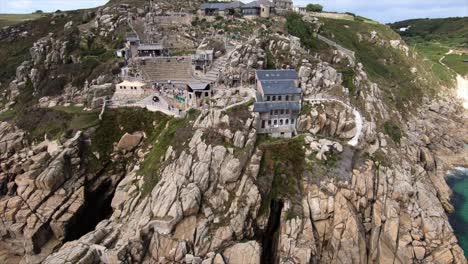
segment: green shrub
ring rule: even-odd
[[[323,6],[319,4],[309,4],[306,6],[306,10],[309,12],[322,12],[323,10]]]
[[[267,69],[277,69],[277,67],[275,63],[275,60],[273,55],[269,49],[266,50],[267,60],[267,66],[266,64]]]
[[[50,109],[42,108],[29,108],[23,112],[18,115],[15,120],[15,124],[20,128],[24,130],[29,132],[32,139],[42,139],[45,133],[51,134],[54,138],[58,138],[62,133],[66,131],[68,122],[72,119],[72,116],[66,113]]]
[[[291,200],[298,201],[302,190],[301,187],[302,178],[305,167],[305,152],[303,148],[304,142],[303,137],[297,137],[292,139],[267,139],[260,143],[259,148],[265,153],[262,157],[258,179],[260,191],[262,195],[261,213],[267,212],[271,200],[287,199]]]
[[[156,124],[165,123],[168,117],[159,112],[150,112],[145,109],[135,108],[121,108],[117,110],[107,110],[104,114],[103,118],[92,137],[93,149],[100,154],[101,162],[107,162],[110,158],[110,154],[112,151],[114,142],[116,142],[126,133],[133,133],[137,131],[144,131],[149,139],[159,132],[158,131],[153,124],[154,121]]]
[[[344,86],[349,89],[350,94],[354,94],[356,91],[356,86],[354,82],[355,74],[354,70],[349,68],[345,69],[347,70],[342,71],[343,83]]]
[[[291,12],[286,15],[286,22],[285,26],[288,33],[297,37],[300,38],[302,45],[311,51],[318,52],[322,51],[328,47],[326,44],[320,41],[316,37],[316,33],[313,29],[311,24],[303,20],[301,15],[293,12]]]
[[[169,146],[173,147],[174,151],[180,152],[183,147],[184,142],[190,139],[193,134],[192,128],[190,124],[199,114],[199,112],[195,110],[190,110],[184,119],[162,119],[155,129],[152,137],[150,137],[151,143],[153,147],[150,152],[146,155],[144,160],[141,164],[138,174],[144,176],[144,183],[141,191],[143,195],[149,195],[160,179],[160,170],[164,164],[161,160],[165,154]]]
[[[391,137],[394,142],[399,144],[402,136],[401,130],[399,126],[391,121],[386,121],[384,124],[384,132]]]

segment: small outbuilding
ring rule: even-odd
[[[135,34],[128,34],[126,38],[128,44],[132,46],[138,46],[140,44],[140,40],[138,36]]]
[[[203,71],[212,64],[214,56],[214,50],[209,50],[197,49],[196,54],[192,55],[192,62],[195,68],[195,70],[201,70]]]
[[[198,11],[198,15],[201,16],[224,16],[233,15],[237,13],[235,12],[240,12],[240,8],[244,5],[242,2],[238,1],[233,1],[231,2],[216,2],[206,3],[202,4],[199,10]]]
[[[139,81],[134,81],[124,80],[124,81],[116,85],[116,90],[114,96],[114,97],[118,97],[120,99],[131,99],[140,98],[144,96],[148,88],[147,84],[143,82]]]
[[[194,107],[196,108],[202,106],[204,101],[208,99],[209,100],[212,96],[212,89],[211,84],[207,83],[188,83],[186,93],[187,91],[186,102],[188,105],[188,107]]]
[[[273,3],[267,0],[257,0],[244,5],[241,7],[242,13],[243,16],[247,18],[252,17],[252,18],[256,17],[260,17],[267,18],[274,12],[274,7]]]
[[[156,57],[167,56],[169,55],[168,50],[164,48],[165,47],[161,44],[143,44],[138,46],[137,50],[139,58],[140,57]]]

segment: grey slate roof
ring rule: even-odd
[[[191,89],[195,91],[196,90],[204,90],[209,88],[209,83],[188,83],[187,86],[189,86]]]
[[[297,80],[298,76],[296,70],[292,69],[290,70],[257,70],[256,73],[258,80]]]
[[[273,5],[273,3],[268,1],[263,0],[258,0],[246,4],[241,7],[244,8],[260,8],[260,5],[268,6],[272,7]]]
[[[138,50],[161,50],[163,49],[163,45],[159,44],[143,44],[138,46]]]
[[[228,2],[224,3],[220,2],[216,3],[205,3],[201,5],[200,9],[204,10],[205,9],[214,9],[222,11],[229,9],[238,8],[244,5],[242,2],[238,1],[234,1],[232,2]]]
[[[139,41],[139,38],[135,36],[129,36],[128,38],[127,36],[127,41],[133,42],[138,41]]]
[[[258,0],[246,4],[241,7],[243,8],[247,8],[260,7],[260,5],[268,6],[272,7],[273,5],[273,3],[269,1],[265,0]]]
[[[295,83],[294,80],[264,80],[262,81],[261,82],[260,80],[264,95],[275,95],[294,94],[301,94],[301,89],[297,88]]]
[[[300,111],[301,105],[300,107],[300,102],[296,101],[291,101],[289,102],[257,102],[254,104],[254,108],[253,110],[254,112],[267,113],[271,111],[272,110],[276,110],[289,109],[295,111]]]

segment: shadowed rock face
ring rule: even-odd
[[[87,162],[83,155],[86,148],[84,135],[79,131],[73,138],[67,140],[62,144],[57,141],[44,141],[34,146],[29,146],[24,137],[24,132],[6,123],[1,123],[5,145],[5,152],[2,152],[0,177],[3,190],[0,199],[0,213],[2,220],[0,231],[4,243],[12,254],[25,255],[37,255],[38,261],[53,250],[48,244],[75,239],[89,231],[94,229],[96,224],[110,214],[110,204],[116,185],[123,175],[124,170],[116,168],[103,174],[88,174],[86,170]]]
[[[281,221],[281,213],[284,205],[282,200],[277,201],[272,200],[270,207],[270,214],[267,226],[264,232],[262,240],[262,246],[261,263],[273,263],[277,262],[277,256],[276,252],[278,247],[278,243],[279,233]]]

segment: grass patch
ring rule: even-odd
[[[6,111],[0,113],[0,122],[9,121],[13,119],[15,117],[16,113],[14,109],[10,109]]]
[[[267,66],[266,64],[267,69],[277,69],[277,68],[274,57],[270,50],[268,49],[266,49],[267,61]]]
[[[384,132],[391,137],[394,142],[399,144],[402,136],[402,133],[400,127],[396,124],[391,121],[386,121],[384,124]]]
[[[313,109],[312,105],[309,103],[304,103],[302,106],[301,110],[300,115],[308,115]]]
[[[266,137],[259,139],[259,143],[258,147],[263,150],[263,153],[258,180],[258,184],[262,197],[262,202],[260,210],[261,214],[268,212],[271,200],[287,199],[295,203],[299,203],[302,191],[301,181],[305,166],[304,138],[298,137],[291,139],[274,139]]]
[[[0,28],[2,28],[8,26],[12,26],[23,22],[32,21],[36,20],[45,16],[46,16],[46,14],[42,14],[34,13],[32,14],[0,14]]]
[[[100,157],[100,162],[106,162],[110,160],[110,155],[113,149],[113,144],[119,140],[126,133],[133,133],[139,131],[144,131],[147,137],[151,139],[158,133],[157,129],[160,124],[168,121],[169,117],[159,112],[151,112],[141,108],[120,108],[118,109],[109,109],[104,113],[103,118],[92,137],[93,152],[98,152]]]
[[[34,140],[42,140],[42,139],[46,133],[51,135],[55,139],[59,139],[64,133],[73,134],[79,130],[84,130],[98,125],[98,112],[94,111],[90,112],[80,111],[69,111],[66,107],[54,108],[44,108],[34,107],[32,108],[27,108],[21,112],[17,112],[14,110],[9,110],[9,114],[4,114],[20,128],[29,132],[29,137]]]
[[[350,94],[355,94],[357,89],[357,88],[354,82],[355,76],[356,75],[353,69],[349,68],[345,69],[347,70],[342,71],[343,83],[344,86],[349,89]]]
[[[170,145],[174,150],[180,153],[186,141],[190,139],[193,134],[193,131],[190,123],[195,120],[199,113],[199,111],[191,110],[184,119],[166,119],[158,124],[154,131],[150,141],[153,148],[151,150],[145,157],[144,161],[142,162],[138,173],[144,177],[144,183],[141,191],[143,195],[148,195],[160,180],[160,171],[164,164],[162,159]]]
[[[407,57],[405,53],[399,49],[389,48],[388,45],[381,45],[370,40],[371,32],[376,31],[378,38],[386,41],[399,39],[399,35],[393,31],[387,26],[380,24],[369,23],[357,21],[347,21],[322,18],[324,25],[321,29],[321,34],[335,41],[344,47],[349,49],[355,52],[356,59],[364,65],[369,77],[371,81],[378,83],[385,94],[386,103],[394,106],[398,109],[405,109],[410,110],[411,106],[420,104],[424,95],[434,95],[437,88],[443,80],[434,75],[430,69],[424,64],[420,58]],[[349,72],[343,75],[345,83],[353,89],[351,82],[353,73]],[[413,67],[416,67],[421,78],[415,78],[415,75],[409,70]]]
[[[312,24],[303,20],[301,15],[292,12],[287,14],[286,19],[286,29],[288,33],[297,37],[301,39],[301,43],[304,47],[312,52],[320,52],[324,50],[328,49],[328,45],[321,41],[317,40],[317,34],[314,30]]]
[[[468,62],[464,62],[468,60],[468,54],[461,55],[453,54],[449,54],[451,55],[446,55],[445,59],[443,61],[446,65],[459,74],[463,76],[468,75]]]

